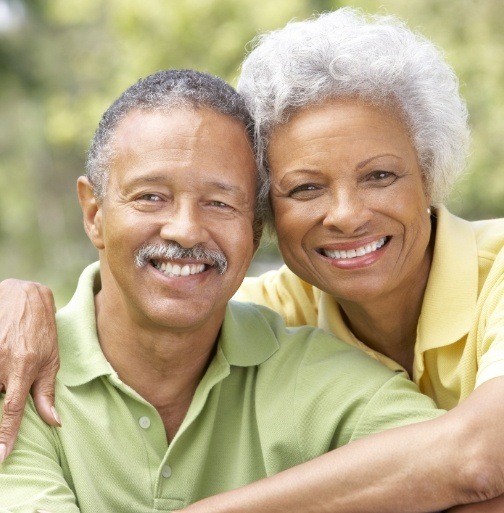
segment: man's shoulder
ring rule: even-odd
[[[392,371],[357,348],[346,343],[322,329],[310,326],[287,327],[283,318],[271,309],[261,305],[231,301],[229,306],[236,323],[240,325],[243,337],[249,338],[248,343],[252,344],[268,339],[275,343],[277,350],[266,360],[261,365],[264,369],[287,368],[290,376],[303,374],[316,376],[318,372],[326,373],[331,380],[340,373],[346,376],[349,371],[356,376],[368,376],[371,380],[375,376],[380,381],[385,381],[394,375]]]
[[[433,418],[440,414],[430,399],[419,392],[415,384],[408,379],[405,374],[393,371],[356,348],[351,346],[320,329],[309,327],[286,328],[283,322],[274,312],[264,307],[250,304],[238,304],[236,310],[237,319],[247,318],[246,325],[252,320],[262,326],[256,331],[257,343],[263,344],[265,338],[273,339],[277,347],[265,360],[248,370],[254,377],[254,398],[258,425],[267,427],[268,439],[278,437],[277,443],[282,444],[287,428],[298,442],[303,456],[309,458],[360,437],[385,429]],[[254,343],[254,338],[249,338],[247,343]]]

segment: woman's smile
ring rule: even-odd
[[[342,100],[328,102],[299,111],[273,132],[268,154],[272,181],[271,196],[280,248],[286,264],[299,276],[338,299],[356,300],[376,298],[426,281],[430,262],[429,244],[431,229],[427,210],[429,203],[415,149],[398,113],[384,110],[357,100]]]

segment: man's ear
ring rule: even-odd
[[[85,176],[80,176],[77,181],[77,192],[83,215],[84,228],[90,240],[97,249],[104,249],[102,219],[102,206],[96,199],[92,185]]]

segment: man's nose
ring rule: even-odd
[[[207,243],[210,237],[206,226],[204,217],[196,205],[183,202],[176,205],[170,211],[167,218],[163,223],[160,234],[163,239],[176,242],[181,246],[185,248],[191,248],[200,243]]]

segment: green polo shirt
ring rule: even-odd
[[[104,357],[97,339],[93,296],[100,287],[98,266],[93,264],[84,271],[73,299],[57,315],[62,367],[57,378],[56,405],[62,419],[63,428],[52,428],[41,422],[32,403],[28,406],[14,452],[0,468],[0,512],[32,512],[38,508],[57,513],[102,513],[170,511],[181,508],[199,499],[249,483],[310,459],[360,437],[392,427],[434,418],[442,413],[400,373],[393,372],[359,351],[314,328],[285,328],[280,317],[267,308],[230,302],[214,357],[196,391],[188,412],[175,438],[168,445],[162,421],[155,408],[124,383]]]

